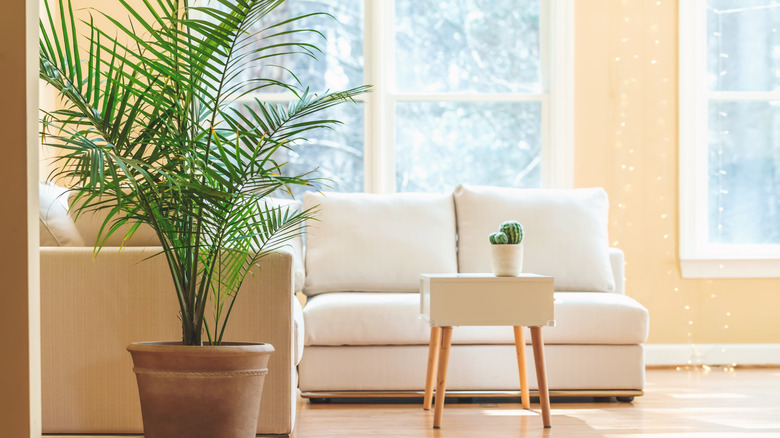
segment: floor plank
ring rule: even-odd
[[[637,397],[633,403],[596,402],[591,399],[552,403],[552,429],[543,429],[538,401],[534,399],[530,410],[522,410],[519,399],[514,404],[495,399],[488,403],[447,403],[441,430],[432,429],[433,411],[422,411],[422,397],[417,404],[311,404],[304,400],[300,400],[296,428],[292,438],[390,437],[429,438],[535,437],[596,438],[714,438],[728,437],[765,438],[780,438],[780,368],[718,368],[698,369],[651,369],[647,372],[645,396]]]

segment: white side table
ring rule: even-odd
[[[523,274],[518,277],[496,277],[491,274],[432,274],[421,276],[421,315],[431,326],[427,375],[423,409],[430,410],[433,393],[433,386],[436,381],[436,401],[434,411],[434,428],[440,428],[445,396],[447,371],[453,326],[513,326],[520,380],[522,408],[530,409],[530,397],[528,387],[525,354],[524,326],[530,327],[544,428],[551,428],[549,397],[541,327],[554,325],[553,296],[554,278],[532,274]]]

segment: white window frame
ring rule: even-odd
[[[436,101],[500,101],[505,102],[540,101],[542,108],[541,144],[542,158],[542,187],[559,188],[571,188],[573,184],[573,63],[573,32],[574,0],[540,0],[541,27],[540,44],[542,71],[542,94],[515,93],[480,94],[468,93],[398,93],[395,89],[394,33],[395,0],[364,0],[364,83],[373,85],[373,91],[355,99],[366,104],[364,124],[364,191],[368,193],[395,193],[395,138],[394,119],[396,102],[425,100]],[[291,100],[293,95],[264,93],[251,96],[267,101],[282,102]]]
[[[708,202],[708,103],[713,100],[736,101],[765,100],[780,100],[780,92],[709,92],[705,79],[707,74],[706,25],[706,0],[686,0],[679,3],[679,221],[679,253],[682,278],[767,278],[780,277],[780,245],[714,244],[707,243],[709,229]]]

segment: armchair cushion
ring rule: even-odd
[[[39,218],[40,234],[40,246],[83,246],[84,242],[75,224],[67,212],[67,189],[58,186],[51,183],[39,182],[39,188],[40,214]]]
[[[293,284],[295,293],[303,290],[305,276],[303,256],[304,257],[303,239],[300,235],[289,240],[282,248],[288,250],[293,254],[293,271],[294,277]],[[302,207],[302,201],[286,198],[274,198],[270,197],[265,199],[270,207],[281,207],[283,210],[288,208],[291,212],[296,211],[300,211]]]
[[[124,238],[131,225],[125,224],[109,237],[105,244],[106,247],[115,247],[122,246],[135,247],[160,246],[160,242],[153,228],[146,224],[141,224],[132,237],[126,240]],[[99,231],[107,216],[108,210],[99,210],[95,211],[85,211],[75,219],[75,211],[70,211],[75,221],[74,230],[85,237],[79,245],[74,244],[69,246],[83,246],[85,239],[89,246],[93,246],[97,239]],[[293,253],[294,285],[296,291],[300,291],[303,286],[304,277],[303,252],[303,245],[301,237],[292,238],[286,246]],[[288,207],[293,210],[301,209],[301,202],[291,199],[275,198],[267,197],[268,205],[274,207]],[[74,202],[83,202],[75,200],[75,193],[71,193],[69,201],[72,206]],[[72,224],[73,219],[68,218]]]
[[[70,213],[79,232],[88,246],[93,246],[97,240],[100,230],[108,214],[108,209],[92,211],[84,211],[76,217],[78,205],[83,205],[83,199],[76,200],[77,192],[73,191],[69,197]],[[141,224],[130,239],[125,240],[126,233],[130,230],[131,226],[129,223],[122,226],[107,239],[104,246],[109,247],[131,246],[136,247],[145,247],[160,246],[160,242],[152,227],[146,224]]]

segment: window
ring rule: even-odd
[[[680,3],[680,255],[684,277],[780,277],[780,0],[693,0]]]
[[[450,191],[459,183],[529,187],[566,187],[571,185],[571,73],[573,60],[571,54],[571,0],[297,0],[285,2],[277,12],[291,17],[323,10],[336,18],[314,17],[305,23],[316,26],[328,39],[315,41],[324,49],[317,63],[300,56],[291,68],[304,84],[310,84],[315,91],[344,89],[368,83],[374,85],[374,91],[364,96],[359,105],[340,105],[332,115],[345,123],[336,130],[323,133],[281,159],[289,163],[290,172],[318,169],[320,176],[330,179],[331,190],[379,192],[410,191]],[[292,97],[284,94],[266,94],[247,97],[282,102]]]

